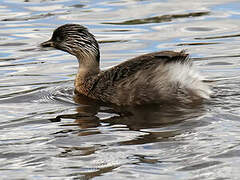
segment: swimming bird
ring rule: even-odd
[[[176,52],[172,51],[163,51],[144,54],[128,60],[116,66],[104,71],[101,71],[99,66],[100,60],[100,53],[98,43],[93,34],[90,33],[86,27],[78,24],[65,24],[55,29],[50,40],[46,41],[41,44],[42,47],[52,47],[69,53],[73,55],[78,59],[79,67],[75,80],[75,93],[87,96],[88,97],[102,102],[114,104],[120,106],[131,106],[158,103],[166,104],[189,104],[201,102],[205,99],[209,99],[210,97],[211,90],[209,86],[194,68],[192,61],[189,56],[185,51]]]

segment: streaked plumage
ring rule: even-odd
[[[75,88],[76,92],[97,100],[118,105],[139,105],[153,103],[166,103],[175,104],[173,103],[190,104],[200,102],[204,99],[208,99],[211,92],[209,86],[205,83],[200,75],[196,72],[188,55],[183,51],[179,52],[167,51],[157,52],[146,54],[133,58],[105,71],[100,71],[99,66],[100,55],[98,44],[93,35],[83,26],[75,24],[66,24],[56,29],[49,41],[42,43],[42,47],[53,47],[67,52],[77,57],[79,64],[79,70],[75,80]]]

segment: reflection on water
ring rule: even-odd
[[[187,107],[181,107],[173,105],[160,105],[156,104],[140,106],[132,107],[120,107],[112,105],[110,106],[100,106],[98,102],[95,102],[88,98],[83,96],[75,96],[75,102],[84,106],[77,107],[76,110],[77,113],[73,114],[63,114],[56,117],[55,121],[59,120],[60,122],[62,118],[67,118],[74,119],[76,124],[83,124],[88,123],[91,121],[93,125],[95,123],[101,125],[99,122],[100,118],[97,115],[100,113],[108,113],[113,115],[107,118],[101,119],[101,121],[110,124],[108,125],[123,124],[131,130],[140,130],[146,128],[152,128],[164,126],[181,122],[185,120],[200,116],[205,112],[203,105],[198,105],[186,108]]]
[[[239,18],[240,3],[236,0],[190,1],[171,0],[167,1],[146,1],[134,0],[114,1],[110,0],[104,1],[71,1],[34,0],[8,1],[4,0],[0,2],[0,107],[1,111],[0,138],[0,173],[1,179],[132,179],[239,179],[240,148],[239,115],[240,106],[239,81],[239,31],[240,27]],[[122,108],[99,103],[84,97],[75,97],[73,91],[73,84],[78,65],[76,59],[66,53],[58,51],[45,51],[39,48],[39,44],[49,38],[54,28],[65,23],[77,23],[87,26],[96,37],[100,44],[101,50],[101,68],[105,69],[115,65],[126,59],[145,53],[160,50],[179,50],[186,49],[191,55],[198,70],[206,76],[208,80],[214,84],[212,100],[199,106],[187,107],[152,105],[138,107],[128,107]]]

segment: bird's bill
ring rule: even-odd
[[[40,44],[42,48],[43,47],[54,47],[54,44],[52,40],[51,39],[47,41]]]

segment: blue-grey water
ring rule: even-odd
[[[78,1],[74,0],[1,0],[0,5],[0,179],[69,179],[120,180],[137,179],[156,180],[163,179],[171,180],[182,179],[199,180],[206,179],[211,180],[240,179],[240,25],[240,2],[236,0],[201,0],[197,1],[189,0],[154,0],[150,1],[142,0],[109,0],[105,1],[91,0]],[[76,58],[64,52],[53,50],[44,50],[39,47],[40,43],[49,39],[53,30],[64,23],[77,23],[88,27],[100,43],[101,53],[101,68],[105,69],[120,63],[129,58],[145,53],[163,50],[172,50],[179,51],[185,49],[190,53],[196,67],[207,79],[213,81],[213,98],[200,107],[186,110],[172,107],[159,108],[155,106],[138,109],[119,110],[120,114],[110,108],[93,103],[83,98],[73,96],[73,83],[78,66]]]

